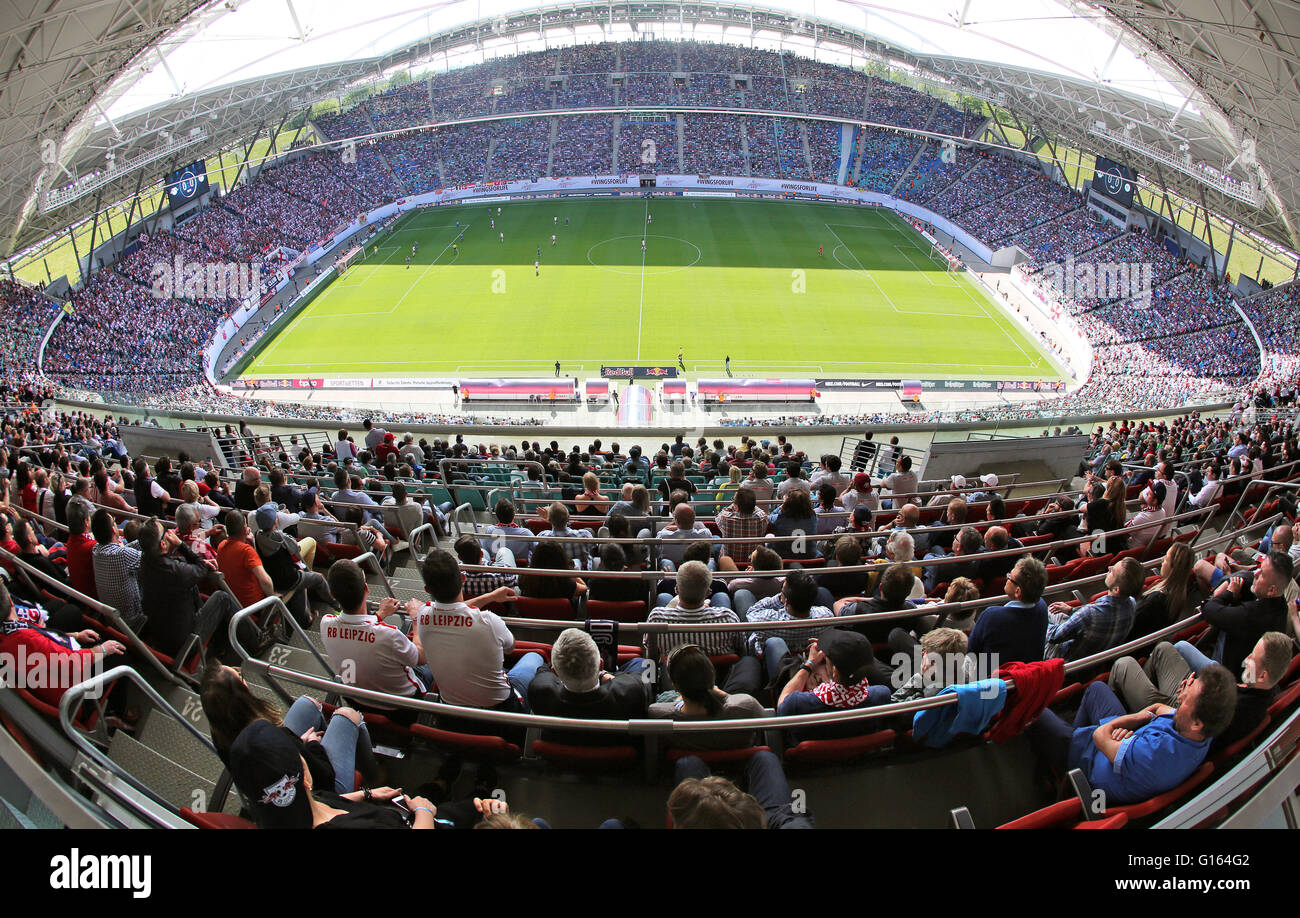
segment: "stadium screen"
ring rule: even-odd
[[[1127,210],[1132,207],[1136,184],[1132,171],[1127,167],[1105,158],[1097,156],[1092,187],[1093,191]]]
[[[205,194],[209,188],[205,163],[200,160],[168,173],[165,179],[168,200],[172,209],[176,209]]]

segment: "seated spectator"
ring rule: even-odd
[[[848,489],[850,485],[850,479],[846,476],[841,474],[842,461],[838,455],[830,454],[821,455],[818,468],[811,475],[809,482],[812,489],[818,489],[826,483],[832,486],[837,497]]]
[[[1144,665],[1132,657],[1124,657],[1114,662],[1109,683],[1129,710],[1137,711],[1158,703],[1176,707],[1180,696],[1194,675],[1213,663],[1188,643],[1180,642],[1176,645],[1161,641],[1154,649]],[[1237,683],[1237,697],[1233,716],[1227,728],[1213,740],[1211,752],[1225,749],[1255,729],[1264,719],[1278,693],[1277,684],[1290,665],[1293,654],[1292,638],[1279,632],[1266,632],[1257,643],[1243,666],[1241,682]]]
[[[488,566],[501,568],[501,572],[465,571],[464,595],[469,602],[503,587],[513,590],[517,585],[517,569],[513,555],[508,548],[500,547],[492,557],[488,556],[475,536],[466,534],[459,537],[452,546],[461,565]]]
[[[354,561],[343,559],[332,564],[328,573],[328,588],[342,610],[337,614],[323,616],[320,623],[322,643],[333,668],[337,673],[350,672],[345,681],[360,688],[406,697],[423,698],[432,682],[417,630],[412,629],[413,641],[401,629],[384,620],[398,612],[404,612],[414,622],[421,605],[413,599],[404,604],[388,596],[381,600],[377,613],[369,613],[365,605],[369,592],[364,572]],[[356,705],[364,710],[376,709],[395,722],[408,725],[417,719],[418,711],[367,701]]]
[[[253,538],[253,544],[274,589],[283,597],[294,591],[286,601],[288,608],[304,627],[310,625],[314,610],[334,609],[337,605],[324,576],[311,570],[307,563],[305,550],[297,540],[275,526],[277,510],[274,504],[266,503],[259,508],[255,516],[260,528]]]
[[[1163,628],[1186,616],[1189,611],[1189,591],[1193,576],[1193,567],[1196,559],[1194,550],[1185,542],[1174,542],[1167,550],[1160,568],[1160,579],[1142,595],[1137,604],[1131,637],[1145,636]]]
[[[751,576],[731,579],[727,582],[732,596],[733,607],[742,618],[752,606],[759,600],[779,595],[783,586],[784,578],[772,576],[760,577]],[[770,548],[759,546],[752,550],[749,559],[751,572],[779,572],[784,568],[779,554]]]
[[[926,565],[924,572],[924,582],[927,593],[934,591],[940,582],[948,582],[957,577],[979,578],[981,560],[974,557],[984,551],[984,537],[972,526],[964,526],[954,537],[951,544],[951,552],[946,552],[936,543],[926,555],[926,560],[950,557],[961,557],[970,559],[955,564],[943,565]],[[949,505],[949,509],[958,502],[954,501]]]
[[[1166,497],[1165,484],[1155,480],[1141,491],[1140,498],[1141,506],[1139,512],[1126,522],[1126,528],[1137,527],[1128,538],[1128,548],[1147,548],[1157,537],[1162,527],[1153,525],[1143,526],[1143,524],[1154,523],[1165,519],[1166,513],[1163,505]]]
[[[73,589],[92,598],[97,598],[92,552],[97,541],[88,534],[92,517],[96,510],[89,502],[82,498],[72,498],[67,502],[66,513],[69,536],[65,544],[69,582]]]
[[[589,719],[638,719],[646,717],[649,703],[649,681],[641,674],[649,662],[643,658],[634,658],[614,673],[604,671],[599,648],[590,634],[571,628],[560,632],[552,648],[550,665],[541,665],[529,687],[529,703],[532,711],[540,715]],[[605,744],[622,738],[615,734],[583,733],[578,735],[544,730],[543,737],[553,741],[589,745]]]
[[[217,564],[228,585],[235,595],[241,607],[247,607],[277,592],[249,535],[244,512],[237,511],[227,511],[224,521],[227,537],[217,549]],[[168,534],[180,538],[173,530]]]
[[[378,768],[364,720],[356,710],[345,706],[337,707],[327,722],[317,701],[304,695],[296,699],[286,713],[251,691],[238,670],[214,662],[208,663],[202,674],[199,692],[201,706],[209,725],[212,742],[221,761],[230,767],[232,747],[250,725],[259,721],[280,730],[295,743],[312,776],[329,788],[351,791],[357,770],[368,784],[376,783]]]
[[[762,545],[761,537],[767,533],[769,526],[768,516],[757,508],[754,489],[740,488],[734,492],[732,503],[717,513],[716,522],[723,539],[751,539],[755,541],[730,542],[723,545],[721,554],[734,558],[745,558]]]
[[[88,629],[71,635],[21,618],[4,582],[0,580],[0,610],[5,616],[0,622],[0,653],[9,661],[25,661],[26,671],[11,673],[10,678],[21,678],[35,697],[57,708],[64,693],[74,685],[91,677],[102,670],[106,658],[125,653],[125,648],[119,641],[107,640],[100,643],[96,633]],[[29,679],[27,674],[42,670],[39,676]],[[61,674],[67,674],[68,681],[64,684]],[[59,658],[61,662],[52,662],[50,658]]]
[[[807,538],[817,532],[817,520],[808,491],[801,489],[792,489],[785,497],[780,507],[772,511],[769,519],[771,535],[779,537],[795,536],[795,539],[784,539],[774,542],[773,546],[783,559],[807,559],[816,556],[815,544]]]
[[[900,611],[915,608],[909,600],[914,587],[915,577],[909,565],[900,562],[890,564],[879,578],[879,595],[875,597],[859,596],[844,597],[833,604],[836,616],[850,616]],[[895,627],[911,628],[918,619],[905,617],[874,623],[857,623],[847,627],[867,637],[872,642],[887,640],[889,634]]]
[[[976,666],[968,654],[968,639],[962,631],[952,628],[936,628],[924,634],[918,642],[900,629],[890,633],[891,662],[896,669],[892,684],[896,686],[891,698],[894,703],[922,697],[932,697],[950,685],[971,683],[978,679]]]
[[[98,509],[91,518],[92,530],[96,537],[93,544],[92,559],[100,601],[117,609],[126,625],[134,631],[140,632],[145,624],[137,578],[142,555],[137,545],[127,545],[111,514],[106,509]]]
[[[1212,595],[1201,606],[1202,618],[1213,627],[1208,639],[1212,648],[1211,658],[1233,671],[1240,670],[1246,657],[1265,632],[1285,630],[1288,610],[1285,594],[1294,577],[1293,565],[1289,556],[1277,550],[1266,555],[1255,572],[1244,572],[1222,580]]]
[[[841,572],[835,569],[861,566],[863,563],[861,542],[855,537],[846,535],[832,542],[833,550],[831,559],[822,571],[814,575],[819,585],[830,593],[832,599],[836,600],[852,595],[858,595],[867,590],[868,571]]]
[[[434,600],[422,606],[417,613],[415,642],[424,649],[433,680],[437,683],[441,700],[448,704],[527,713],[529,685],[544,660],[538,653],[527,653],[507,672],[504,668],[504,657],[514,648],[515,638],[498,615],[466,604],[463,594],[463,577],[455,556],[441,549],[433,549],[421,564],[421,575],[425,589]],[[483,605],[512,601],[516,595],[512,589],[504,587],[476,599]]]
[[[574,507],[577,515],[605,515],[611,503],[603,497],[600,491],[600,479],[594,472],[588,471],[582,474],[584,490],[574,498]]]
[[[740,488],[752,491],[757,502],[767,501],[771,499],[776,488],[768,476],[768,465],[763,462],[755,462],[750,469],[750,476],[740,483]]]
[[[736,686],[758,682],[760,667],[755,657],[744,657],[731,668],[726,688],[717,688],[715,668],[707,651],[697,644],[679,644],[668,654],[666,671],[677,697],[674,701],[668,692],[660,698],[666,698],[650,705],[648,711],[650,717],[686,721],[739,719],[764,716],[765,709],[751,694],[745,693]],[[737,731],[717,734],[695,733],[674,737],[672,743],[673,747],[692,749],[724,749],[749,747],[755,744],[755,733]]]
[[[191,635],[197,635],[205,645],[211,638],[219,649],[225,647],[228,622],[240,610],[240,603],[225,590],[213,587],[209,599],[201,601],[199,584],[214,584],[212,574],[218,562],[203,562],[183,545],[175,530],[166,530],[159,520],[147,520],[140,527],[137,535],[141,552],[138,581],[142,609],[147,621],[142,637],[153,647],[170,656],[178,654]],[[230,511],[242,520],[242,513]],[[252,553],[252,546],[245,543],[246,549]]]
[[[986,589],[990,589],[996,580],[1004,576],[1012,569],[1017,560],[1013,555],[1007,557],[983,559],[978,563],[977,576],[984,584]],[[991,526],[984,533],[984,552],[999,552],[1021,548],[1019,540],[1012,538],[1008,530],[1000,526]]]
[[[1092,683],[1085,692],[1072,728],[1051,710],[1045,710],[1027,731],[1036,753],[1061,777],[1071,768],[1080,768],[1094,790],[1103,793],[1108,806],[1131,804],[1173,789],[1187,779],[1206,758],[1212,739],[1224,732],[1232,720],[1238,694],[1231,672],[1216,663],[1204,669],[1182,694],[1177,709],[1157,703],[1130,715],[1112,689],[1102,682]]]
[[[539,546],[548,538],[562,538],[568,540],[579,540],[550,543],[560,547],[569,561],[569,566],[576,566],[580,569],[587,568],[590,552],[590,541],[592,534],[588,529],[575,530],[568,526],[569,518],[568,508],[562,503],[557,501],[550,506],[547,517],[551,525],[551,529],[539,536]]]
[[[852,512],[859,506],[865,506],[874,513],[880,509],[880,501],[878,493],[874,491],[869,474],[862,472],[857,472],[853,477],[850,487],[843,491],[840,499],[845,510]]]
[[[344,510],[344,522],[352,524],[354,528],[339,529],[340,544],[358,546],[364,554],[372,551],[387,573],[392,573],[392,543],[385,535],[385,531],[372,522],[368,522],[364,509],[357,506],[347,506]]]
[[[816,605],[818,590],[816,582],[805,570],[797,569],[789,572],[784,579],[780,593],[760,600],[750,607],[745,617],[749,623],[781,622],[802,620],[819,621],[807,627],[774,629],[765,631],[760,629],[750,632],[747,645],[749,652],[763,659],[769,680],[775,676],[782,658],[792,646],[801,647],[814,639],[834,622],[824,620],[834,619],[835,613],[828,607]]]
[[[1046,567],[1037,559],[1025,557],[1020,559],[1006,578],[1005,590],[1008,600],[1005,604],[986,608],[978,616],[970,635],[969,646],[970,653],[983,656],[989,661],[985,671],[992,672],[994,667],[1013,662],[1027,663],[1042,660],[1049,620],[1048,607],[1042,596],[1047,586]]]
[[[668,501],[673,491],[681,491],[688,495],[687,499],[690,500],[698,491],[696,484],[687,478],[684,464],[680,461],[674,461],[669,468],[669,475],[659,480],[658,487],[664,500]]]
[[[674,829],[734,829],[738,828],[805,829],[814,827],[812,817],[805,813],[796,813],[792,803],[793,797],[779,760],[771,751],[759,751],[750,757],[745,768],[750,793],[742,793],[729,779],[712,776],[708,767],[699,757],[690,756],[679,759],[676,768],[677,784],[668,800],[668,812]]]
[[[538,570],[558,570],[573,569],[573,564],[561,543],[540,539],[534,552],[531,567],[519,576],[518,589],[521,596],[540,599],[562,598],[571,600],[587,591],[587,586],[581,577],[572,576],[540,575],[532,572]]]
[[[671,571],[681,564],[687,543],[702,541],[711,542],[715,537],[705,524],[697,521],[694,509],[689,503],[679,503],[673,510],[673,521],[663,528],[656,537],[660,544],[661,564],[664,570]]]
[[[868,677],[879,668],[870,643],[862,634],[831,627],[809,644],[807,659],[793,674],[777,698],[776,712],[778,716],[794,716],[836,710],[849,710],[889,703],[891,692],[887,684],[870,684]],[[830,735],[851,736],[872,732],[877,726],[870,721],[861,723],[818,728],[804,728],[790,731],[792,742],[796,744],[810,738],[825,738]]]
[[[401,790],[387,787],[371,790],[337,792],[342,780],[337,779],[332,793],[328,786],[316,788],[316,781],[291,732],[259,718],[243,730],[232,744],[229,753],[231,775],[241,794],[250,804],[253,821],[262,829],[322,829],[399,828],[431,829],[436,827],[434,803],[423,797],[405,794],[405,804],[399,807],[387,803],[402,795]]]
[[[515,507],[508,499],[500,498],[494,507],[495,524],[488,527],[485,534],[493,537],[492,551],[504,546],[510,550],[517,563],[528,564],[536,543],[530,530],[517,524],[515,520]],[[504,544],[495,544],[502,540]]]
[[[646,594],[646,587],[643,580],[630,578],[594,577],[589,585],[588,599],[607,602],[631,602],[644,601]],[[620,544],[610,542],[603,545],[600,554],[599,571],[616,573],[626,571],[626,556]]]
[[[917,493],[918,485],[917,475],[911,471],[913,462],[911,457],[904,455],[898,461],[896,471],[891,472],[882,482],[882,486],[890,491],[891,498],[888,504],[889,509],[897,506],[900,498],[906,497],[910,498]]]
[[[662,592],[658,598],[659,605],[648,615],[647,622],[708,624],[726,624],[737,623],[741,620],[729,606],[730,600],[724,590],[714,594],[712,586],[712,573],[706,565],[698,561],[686,561],[677,573],[677,597]],[[719,632],[701,633],[672,633],[646,636],[646,647],[657,646],[660,659],[678,645],[687,643],[699,645],[711,656],[744,653],[745,642],[743,632]]]
[[[1063,602],[1053,603],[1049,608],[1049,625],[1046,636],[1047,646],[1043,655],[1044,659],[1060,657],[1068,662],[1108,650],[1126,640],[1131,630],[1136,608],[1135,597],[1140,594],[1145,580],[1144,571],[1136,559],[1128,557],[1111,566],[1105,579],[1107,593],[1095,601],[1076,609]]]
[[[838,498],[834,486],[828,483],[824,483],[817,487],[817,502],[814,508],[817,520],[816,534],[828,534],[847,521],[848,515],[843,506],[837,502]]]

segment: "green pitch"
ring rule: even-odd
[[[1059,373],[1028,334],[999,311],[969,276],[946,272],[922,237],[890,211],[818,204],[679,198],[619,199],[506,203],[445,207],[415,212],[367,249],[366,258],[337,279],[254,356],[245,377],[326,375],[550,376],[558,359],[566,376],[597,376],[602,364],[676,364],[680,347],[690,377],[718,377],[729,354],[733,376],[849,376],[1059,379]]]

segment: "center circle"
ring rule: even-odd
[[[669,274],[684,270],[698,263],[702,257],[701,248],[680,237],[656,234],[624,235],[612,237],[592,245],[587,252],[588,261],[593,266],[611,273],[633,276],[651,276]],[[665,240],[664,243],[648,243],[647,255],[652,248],[657,259],[667,245],[671,253],[680,252],[682,264],[674,266],[657,265],[635,266],[622,266],[600,263],[595,255],[598,251],[606,257],[617,257],[625,256],[632,262],[641,261],[639,241],[643,238],[650,240]],[[686,259],[691,249],[695,256],[687,263]]]

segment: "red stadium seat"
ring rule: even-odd
[[[586,604],[587,614],[589,618],[631,623],[635,623],[645,621],[647,614],[647,603],[643,601],[633,601],[617,602],[594,600],[588,600]]]
[[[1046,829],[1071,827],[1085,820],[1080,801],[1072,797],[1052,804],[996,827],[1000,830],[1035,829]]]
[[[822,740],[806,740],[787,750],[784,757],[786,763],[811,764],[836,763],[850,760],[891,746],[896,738],[896,732],[891,729],[885,729],[863,736]]]
[[[521,596],[513,601],[516,616],[522,618],[553,620],[563,621],[575,619],[576,613],[571,600],[561,598],[541,599]]]
[[[637,764],[641,751],[635,746],[625,744],[602,746],[573,745],[538,739],[532,743],[532,752],[549,762],[578,770],[600,770],[624,768]]]
[[[752,746],[731,749],[717,750],[695,750],[686,748],[670,747],[667,751],[667,758],[674,763],[684,757],[695,756],[710,765],[719,765],[746,762],[756,753],[760,751],[771,751],[769,746]]]
[[[410,734],[449,752],[455,752],[470,760],[498,763],[506,763],[516,761],[521,755],[521,748],[500,736],[489,734],[475,734],[456,732],[416,723],[410,726]]]
[[[215,813],[200,811],[195,811],[187,807],[183,807],[179,810],[182,818],[201,829],[257,829],[256,824],[239,816],[225,813]]]

